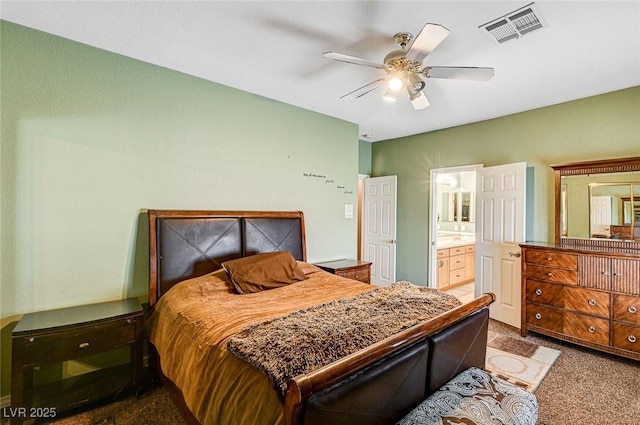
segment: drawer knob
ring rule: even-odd
[[[30,342],[34,342],[35,338],[33,337],[31,337],[27,340]]]
[[[542,295],[543,291],[542,290],[538,288],[538,289],[535,290],[535,294],[539,296]]]
[[[609,274],[605,271],[603,271],[601,273],[603,276],[607,276]]]
[[[628,339],[629,342],[634,343],[638,340],[637,339],[634,335],[629,335],[627,339]]]
[[[547,276],[551,277],[549,276],[552,276],[552,274],[553,273],[549,272],[548,271]]]
[[[84,343],[79,344],[79,348],[85,348],[89,347],[90,344],[88,342],[84,342]]]
[[[636,306],[631,306],[628,308],[628,312],[632,314],[638,313],[637,312],[638,310]]]
[[[552,257],[547,257],[547,261],[552,261]]]
[[[539,320],[542,318],[542,314],[540,313],[536,313],[535,316],[536,319]]]
[[[588,329],[588,332],[592,333],[592,334],[596,332],[596,328],[594,326],[590,326]]]
[[[595,299],[590,299],[588,302],[589,305],[591,306],[595,306],[597,303]]]

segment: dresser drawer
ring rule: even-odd
[[[574,269],[577,269],[577,255],[542,251],[531,250],[526,252],[526,263],[531,263],[541,265],[549,265],[555,267]]]
[[[566,309],[580,312],[608,319],[610,316],[609,312],[611,303],[610,299],[611,293],[574,287],[564,287],[564,306]]]
[[[347,278],[360,281],[364,283],[370,283],[370,269],[368,266],[366,269],[346,270],[340,271],[336,271],[335,275]]]
[[[54,333],[31,337],[22,338],[23,350],[23,365],[46,362],[57,362],[70,358],[79,357],[111,349],[118,346],[133,343],[136,338],[136,332],[135,319],[131,319],[131,324],[126,320],[104,323],[99,325],[82,327],[66,331],[59,331]]]
[[[564,312],[563,329],[563,333],[570,336],[604,345],[609,345],[609,333],[610,329],[609,320],[597,318],[577,313]]]
[[[562,269],[530,264],[526,264],[526,276],[529,278],[573,285],[577,285],[577,270]]]
[[[561,333],[563,329],[563,311],[549,307],[548,307],[527,303],[526,312],[526,317],[527,323],[533,325]]]
[[[614,305],[613,314],[614,320],[622,321],[636,324],[640,324],[640,298],[636,297],[616,294],[614,294]]]
[[[614,323],[613,326],[613,343],[614,347],[636,352],[640,352],[640,326],[636,326]]]
[[[563,290],[564,286],[561,285],[533,280],[526,280],[526,297],[527,301],[560,307],[564,307],[563,296]]]
[[[450,270],[454,270],[462,268],[464,268],[466,263],[466,256],[464,255],[456,255],[450,257]]]

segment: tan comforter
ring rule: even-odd
[[[232,291],[232,286],[223,270],[178,284],[160,299],[146,324],[147,334],[159,353],[163,372],[182,390],[186,403],[195,416],[204,425],[223,424],[282,424],[282,403],[269,378],[254,367],[227,352],[227,341],[246,326],[335,299],[353,296],[377,288],[370,285],[343,278],[327,273],[312,265],[300,262],[300,266],[308,277],[307,280],[283,287],[251,294],[239,295]]]

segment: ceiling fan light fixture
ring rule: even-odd
[[[419,110],[424,109],[430,106],[430,103],[427,98],[423,91],[420,91],[415,94],[410,94],[410,100],[415,110]]]
[[[420,78],[418,74],[414,73],[410,73],[408,79],[408,87],[406,88],[410,89],[410,95],[412,90],[414,92],[419,92],[424,89],[425,85],[426,85],[424,81]]]
[[[345,100],[352,100],[357,99],[373,91],[383,85],[385,89],[384,100],[396,102],[400,89],[405,89],[414,109],[422,109],[431,105],[424,93],[427,78],[460,79],[464,80],[487,81],[494,76],[494,68],[478,67],[424,67],[423,60],[449,35],[449,30],[438,24],[426,23],[415,39],[408,33],[398,33],[394,39],[402,49],[391,51],[386,55],[382,64],[330,51],[323,53],[323,57],[334,60],[381,70],[385,72],[385,76],[367,84],[340,97]],[[528,25],[528,11],[522,11],[516,17],[523,26]]]
[[[391,90],[388,86],[383,97],[384,100],[390,102],[396,102],[397,100],[397,91]]]
[[[403,82],[398,76],[394,76],[389,80],[387,85],[389,90],[396,92],[400,90],[403,86]]]

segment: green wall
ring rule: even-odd
[[[360,141],[359,144],[359,158],[358,173],[364,175],[370,175],[371,173],[372,144],[370,142]]]
[[[619,91],[543,108],[486,121],[408,137],[374,143],[372,149],[372,176],[398,175],[397,234],[397,280],[407,280],[424,285],[428,282],[430,169],[475,164],[489,166],[523,161],[527,163],[529,179],[533,177],[533,189],[528,197],[528,204],[527,235],[533,240],[553,240],[554,188],[553,171],[548,165],[576,161],[635,156],[640,156],[640,86]],[[428,109],[421,113],[428,114]]]
[[[8,340],[12,323],[21,313],[135,296],[147,298],[148,238],[144,213],[146,209],[213,209],[300,210],[305,213],[309,262],[356,256],[357,220],[344,218],[344,203],[356,205],[359,145],[356,125],[3,21],[0,25],[1,101],[0,199],[2,358],[2,396],[8,393]]]

